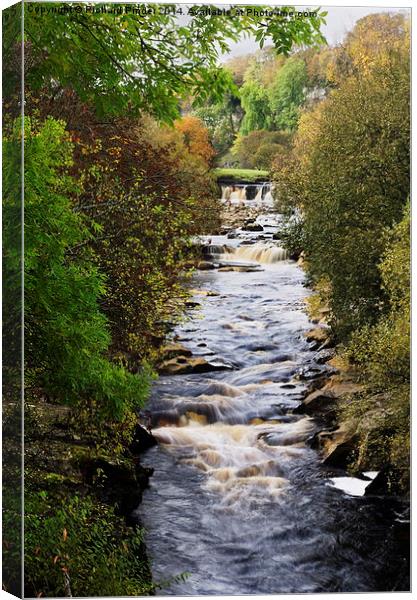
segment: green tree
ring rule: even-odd
[[[228,150],[232,145],[236,136],[239,125],[242,118],[242,112],[240,98],[231,93],[227,93],[221,103],[211,104],[196,109],[193,113],[203,121],[208,130],[211,142],[218,154],[222,154]]]
[[[47,394],[65,403],[77,405],[81,398],[96,404],[98,414],[111,420],[121,420],[134,407],[142,403],[149,387],[149,377],[145,374],[133,375],[108,361],[105,356],[110,340],[106,319],[99,309],[99,300],[105,293],[105,281],[93,263],[93,258],[87,244],[90,237],[81,216],[72,211],[70,197],[74,192],[74,183],[66,172],[72,164],[72,149],[64,130],[64,125],[50,118],[39,126],[27,119],[25,129],[25,327],[26,387],[27,393],[41,386]],[[7,160],[9,147],[19,135],[19,120],[14,132],[4,145],[6,178],[14,163]],[[5,199],[5,218],[14,208],[15,198],[11,195]]]
[[[288,130],[293,131],[297,126],[300,112],[300,108],[305,99],[305,88],[307,84],[307,73],[305,63],[303,60],[296,58],[290,58],[278,72],[275,80],[272,85],[269,98],[273,124],[278,129]]]
[[[241,124],[240,133],[244,136],[253,131],[260,130],[269,129],[271,122],[271,115],[267,90],[254,80],[248,79],[244,84],[240,90],[241,104],[245,114]]]
[[[228,53],[230,41],[236,41],[242,33],[255,36],[260,45],[270,38],[279,53],[288,53],[294,43],[312,44],[323,40],[320,30],[326,13],[300,19],[282,16],[261,17],[249,12],[242,16],[227,16],[207,17],[202,11],[202,6],[183,7],[179,5],[140,5],[143,14],[135,14],[133,6],[122,14],[98,13],[76,4],[58,6],[49,2],[35,3],[25,3],[25,48],[27,57],[26,84],[29,89],[46,88],[55,97],[61,88],[69,87],[74,89],[83,101],[93,101],[100,113],[108,115],[124,113],[128,110],[147,110],[163,120],[174,120],[178,115],[178,102],[191,94],[198,102],[205,102],[210,96],[220,101],[225,91],[231,88],[232,80],[229,72],[217,66],[219,54]],[[18,21],[5,28],[4,53],[16,53],[17,49],[10,41],[16,33]],[[185,14],[189,17],[186,25],[179,17]]]

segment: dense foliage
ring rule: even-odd
[[[333,61],[324,60],[332,90],[326,98],[301,116],[292,147],[285,160],[274,159],[275,190],[281,210],[299,209],[301,220],[296,229],[287,228],[289,247],[301,244],[306,256],[306,268],[312,284],[326,290],[324,299],[330,309],[330,322],[338,341],[347,348],[346,354],[366,391],[345,410],[345,417],[356,419],[361,443],[361,467],[366,466],[362,456],[367,456],[368,466],[379,467],[385,463],[396,472],[390,479],[403,491],[407,489],[409,457],[409,342],[409,211],[406,207],[410,183],[410,108],[409,104],[410,64],[409,22],[401,15],[373,15],[360,21],[348,36],[345,45],[336,50]]]
[[[252,80],[247,80],[240,90],[241,100],[242,107],[245,113],[242,122],[240,131],[242,135],[246,135],[251,131],[268,129],[271,122],[271,117],[268,93],[266,89],[257,82]]]
[[[72,210],[70,198],[74,184],[65,172],[71,165],[71,147],[64,132],[64,125],[50,118],[38,127],[27,120],[25,131],[25,310],[27,389],[30,385],[41,386],[47,394],[66,403],[75,404],[83,395],[97,402],[99,412],[108,418],[122,419],[125,412],[141,404],[147,393],[149,381],[147,376],[138,377],[111,363],[104,356],[110,343],[110,337],[105,316],[99,309],[99,299],[105,292],[104,280],[93,263],[87,243],[89,235],[82,218]]]
[[[402,220],[387,235],[387,247],[379,267],[383,287],[389,299],[389,311],[373,326],[365,326],[354,333],[346,353],[349,359],[356,365],[359,380],[366,385],[366,391],[361,398],[345,409],[345,416],[356,418],[359,422],[359,429],[361,440],[361,455],[366,454],[370,460],[370,465],[378,468],[382,463],[391,465],[390,482],[397,489],[408,489],[410,460],[410,284],[410,210],[408,205]]]
[[[305,88],[307,84],[307,76],[306,67],[304,61],[296,58],[289,59],[278,73],[270,92],[270,103],[273,121],[276,128],[286,130],[292,130],[297,127],[300,107],[303,103],[305,99]]]
[[[291,139],[288,133],[281,131],[268,131],[262,130],[251,131],[247,136],[239,135],[236,140],[232,152],[237,159],[241,168],[250,168],[269,169],[272,162],[277,160],[288,153]]]
[[[51,597],[79,596],[83,595],[94,596],[135,596],[148,595],[155,588],[149,581],[149,572],[146,565],[140,558],[143,544],[143,530],[139,529],[132,533],[125,525],[122,518],[114,513],[114,509],[87,496],[83,498],[77,496],[67,499],[62,499],[57,506],[55,498],[44,492],[26,494],[25,511],[26,532],[25,541],[25,560],[27,575],[26,589],[34,598],[40,594]]]
[[[384,250],[384,229],[391,226],[401,218],[409,187],[409,51],[405,38],[401,47],[391,49],[368,69],[356,72],[343,81],[333,93],[310,114],[306,115],[301,124],[294,145],[293,160],[276,174],[279,191],[290,203],[295,200],[304,213],[306,247],[309,257],[309,272],[315,280],[328,276],[332,285],[331,305],[334,327],[342,338],[359,326],[375,320],[384,306],[385,297],[377,265]]]
[[[98,12],[74,5],[53,8],[49,2],[25,3],[25,35],[31,67],[26,74],[27,85],[31,90],[48,86],[54,91],[67,87],[74,89],[83,101],[94,102],[97,110],[103,115],[116,114],[128,111],[145,110],[164,120],[173,120],[178,114],[178,100],[191,95],[198,104],[210,98],[221,99],[231,84],[229,73],[218,66],[218,56],[228,51],[230,41],[236,41],[242,33],[252,34],[262,46],[266,39],[271,39],[278,52],[288,53],[294,44],[312,44],[323,39],[319,29],[324,20],[324,13],[299,19],[286,16],[268,15],[264,16],[254,11],[247,11],[242,15],[219,15],[214,18],[208,17],[200,7],[168,5],[140,5],[140,12],[133,10]],[[10,40],[14,39],[20,23],[11,19],[6,25],[4,37],[4,50],[6,62],[13,49]],[[16,83],[12,68],[6,68],[6,75],[11,75],[10,86]],[[289,12],[296,10],[292,7],[280,7]],[[181,20],[186,15],[188,21]]]
[[[250,55],[231,59],[225,63],[224,68],[229,72],[235,86],[234,92],[224,95],[222,100],[214,103],[209,100],[193,113],[204,121],[208,129],[211,141],[218,152],[217,163],[223,166],[248,167],[262,169],[270,169],[274,156],[282,154],[282,147],[274,147],[275,142],[282,146],[281,139],[290,135],[297,129],[302,112],[320,101],[335,84],[329,74],[338,56],[338,50],[325,47],[321,48],[297,49],[290,57],[278,56],[272,47],[267,47]],[[253,143],[264,135],[262,151],[253,153]],[[192,102],[185,106],[186,112],[193,111]],[[245,152],[242,148],[247,144],[249,149]],[[244,155],[250,156],[249,161]]]

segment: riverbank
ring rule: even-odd
[[[131,514],[140,502],[153,470],[140,466],[139,455],[149,444],[150,436],[135,435],[129,448],[117,450],[113,445],[98,445],[93,430],[89,433],[80,431],[69,408],[50,403],[46,398],[33,403],[27,394],[25,412],[25,574],[24,591],[26,597],[47,596],[111,595],[148,595],[155,591],[143,538],[144,531],[140,521]],[[18,589],[20,573],[16,572],[18,547],[19,541],[14,536],[15,529],[9,527],[2,543],[8,551],[5,555],[3,588],[12,592]],[[13,506],[17,512],[20,506],[19,490],[11,485],[16,461],[7,460],[4,471],[6,511],[3,516],[5,525],[13,523]],[[4,422],[4,441],[7,457],[19,456],[14,424],[17,407],[6,403],[3,410]],[[14,488],[18,496],[13,498]]]

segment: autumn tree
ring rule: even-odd
[[[302,118],[294,143],[293,164],[275,173],[279,190],[300,207],[304,214],[306,250],[308,254],[309,274],[317,281],[324,276],[331,281],[331,305],[333,316],[333,325],[340,339],[346,339],[352,331],[365,323],[373,323],[386,306],[386,300],[377,265],[384,248],[384,230],[400,220],[409,189],[409,55],[407,37],[400,48],[389,48],[369,69],[359,70],[349,77],[322,103],[310,114]]]
[[[268,170],[273,160],[277,160],[277,157],[285,153],[290,143],[291,135],[286,132],[278,132],[262,130],[256,130],[251,132],[247,135],[238,137],[232,151],[234,155],[238,158],[240,165],[244,168],[264,169]]]
[[[364,73],[370,70],[374,65],[383,63],[386,59],[388,52],[399,52],[403,44],[408,44],[410,25],[409,19],[401,13],[381,13],[369,15],[359,20],[352,31],[348,33],[343,44],[334,50],[333,57],[327,68],[327,77],[333,84],[338,84],[351,75],[360,72]]]
[[[215,155],[215,151],[210,142],[207,128],[203,124],[202,120],[195,116],[188,115],[174,122],[174,128],[182,134],[184,143],[190,153],[200,157],[209,165],[212,161]]]

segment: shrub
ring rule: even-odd
[[[87,496],[81,497],[77,495],[61,500],[49,496],[47,492],[28,492],[25,496],[25,592],[28,597],[49,596],[137,596],[150,594],[154,589],[143,547],[143,529],[133,531],[124,525],[123,518],[116,516],[113,509]]]
[[[409,478],[410,424],[409,420],[410,388],[410,243],[409,235],[410,221],[409,206],[407,206],[403,220],[388,234],[388,244],[379,267],[383,285],[388,295],[390,308],[387,314],[381,318],[376,325],[364,327],[354,334],[346,352],[347,356],[357,369],[359,378],[366,386],[366,391],[360,400],[351,404],[345,411],[347,416],[352,416],[358,420],[361,439],[362,453],[367,455],[368,464],[378,467],[384,462],[394,467],[397,480],[392,482],[400,485],[402,489],[407,489]]]
[[[239,164],[242,168],[259,169],[269,169],[273,160],[278,160],[278,156],[282,156],[287,153],[291,138],[290,133],[275,131],[258,130],[252,131],[245,136],[239,135],[233,147],[232,151],[238,160]]]

